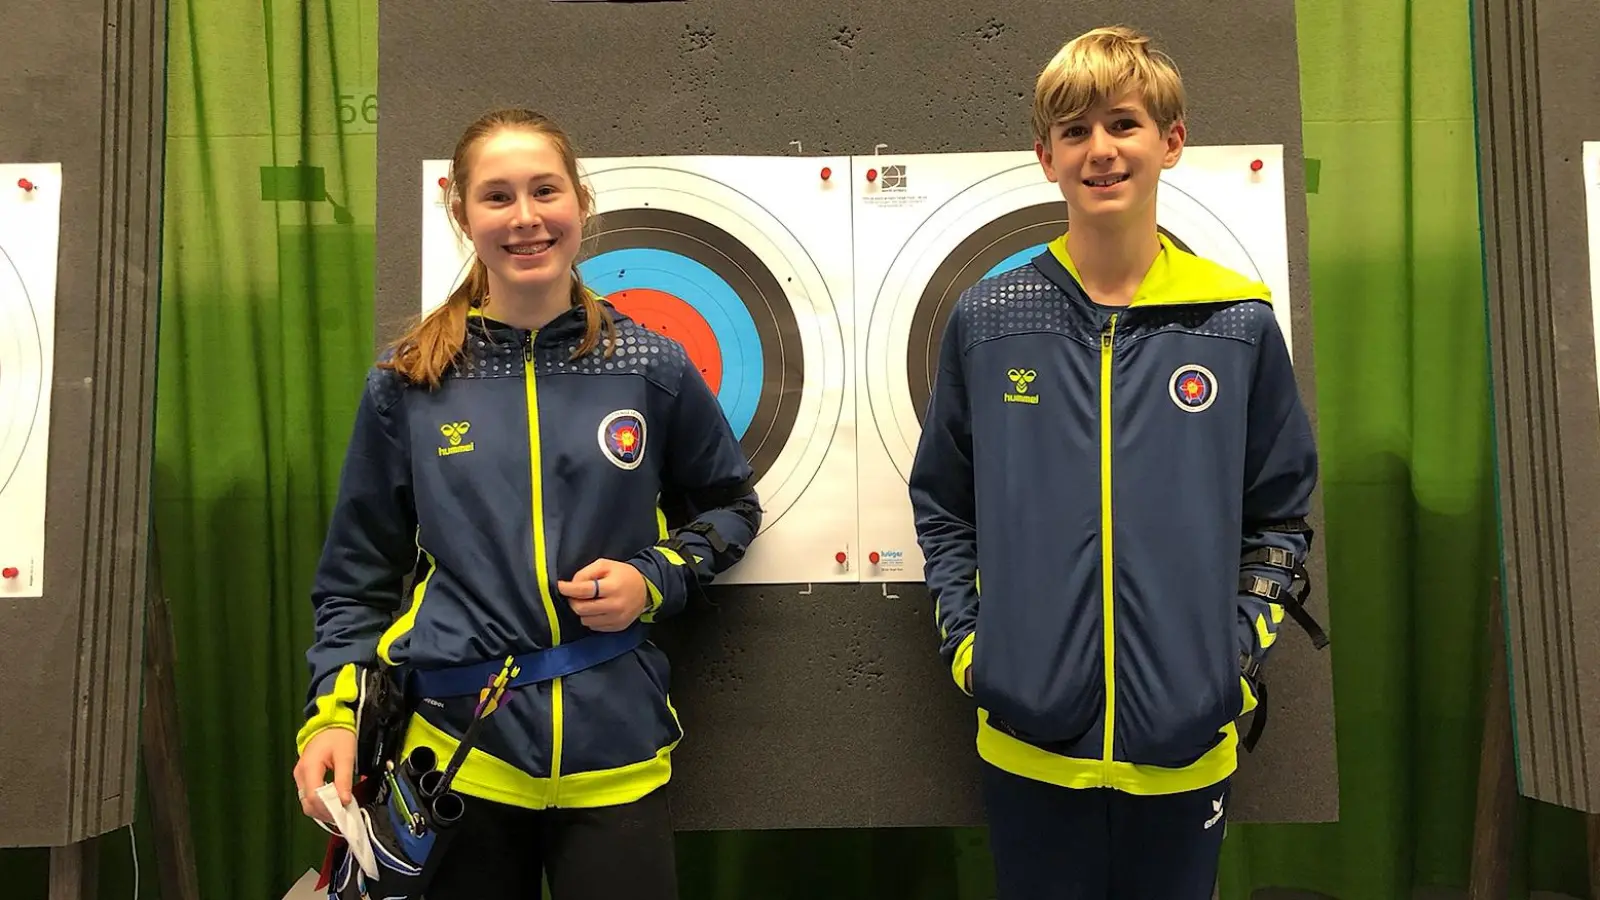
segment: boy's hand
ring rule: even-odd
[[[644,577],[638,569],[626,563],[603,558],[594,561],[576,572],[570,581],[558,581],[557,588],[586,627],[596,631],[613,632],[625,629],[644,612],[648,604],[648,591]]]

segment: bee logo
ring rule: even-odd
[[[1039,400],[1038,394],[1029,394],[1030,386],[1037,378],[1037,370],[1012,368],[1008,370],[1007,376],[1015,392],[1009,392],[1004,395],[1005,402],[1016,403],[1037,404]]]
[[[463,421],[444,424],[440,426],[440,433],[448,440],[448,446],[438,448],[439,455],[444,456],[474,451],[474,443],[462,443],[471,426],[469,422]]]

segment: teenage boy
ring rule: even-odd
[[[1258,673],[1286,612],[1323,638],[1301,607],[1311,530],[1305,521],[1317,473],[1316,448],[1266,286],[1183,251],[1157,230],[1156,197],[1161,172],[1178,163],[1184,143],[1184,89],[1173,63],[1136,30],[1108,26],[1067,42],[1037,78],[1033,119],[1039,163],[1066,200],[1070,227],[1029,265],[986,279],[964,292],[944,331],[937,377],[909,484],[941,646],[957,685],[976,699],[984,797],[1001,900],[1207,899],[1214,885],[1239,740],[1235,719],[1256,707]]]

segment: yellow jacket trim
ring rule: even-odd
[[[546,557],[547,547],[542,479],[541,438],[539,422],[537,379],[529,348],[524,354],[529,357],[524,368],[530,457],[533,557],[541,601],[547,618],[552,647],[561,644],[561,629],[551,590]],[[553,804],[561,785],[561,765],[564,741],[563,726],[563,680],[558,676],[551,683],[551,707],[552,729],[550,766],[551,770],[551,797],[549,803]]]
[[[659,609],[663,601],[663,596],[657,585],[646,576],[644,580],[648,594],[647,606],[640,616],[640,620],[647,623],[653,623],[655,614]]]
[[[428,584],[437,568],[436,562],[432,555],[422,551],[428,562],[428,569],[424,577],[419,580],[413,591],[413,600],[406,612],[393,623],[384,633],[380,639],[377,649],[378,656],[385,662],[391,665],[395,664],[389,653],[393,643],[413,629],[423,601]]]
[[[559,805],[564,808],[589,808],[624,804],[641,798],[669,781],[671,774],[671,754],[678,742],[674,741],[659,750],[652,758],[616,768],[559,775]],[[512,765],[474,747],[468,753],[452,784],[452,789],[466,795],[528,809],[543,809],[557,805],[557,785],[551,778],[531,776]],[[426,746],[433,750],[441,766],[451,757],[460,742],[416,714],[411,719],[402,751],[402,758],[418,746]]]
[[[1237,728],[1231,721],[1222,728],[1223,739],[1195,763],[1183,768],[1169,768],[1098,759],[1081,759],[1057,755],[1012,737],[990,726],[987,711],[980,709],[977,748],[980,757],[1000,769],[1025,778],[1069,788],[1109,787],[1129,793],[1143,795],[1161,795],[1185,792],[1210,786],[1229,776],[1237,767]]]
[[[1108,781],[1112,778],[1116,690],[1115,667],[1115,606],[1112,483],[1112,401],[1111,394],[1113,343],[1118,314],[1112,314],[1101,339],[1100,396],[1101,518],[1103,649],[1105,696],[1104,734],[1101,761],[1105,770],[1103,778]]]
[[[1267,623],[1266,614],[1258,614],[1254,624],[1259,647],[1264,650],[1272,646],[1277,636],[1277,625],[1281,624],[1284,614],[1284,609],[1282,605],[1274,603],[1267,603],[1271,616],[1271,626]]]
[[[975,631],[965,636],[958,645],[952,662],[952,674],[957,685],[962,691],[970,696],[971,692],[967,689],[966,678],[972,664],[973,647],[975,639]]]
[[[321,732],[334,727],[341,727],[354,731],[356,726],[354,704],[358,697],[357,668],[354,663],[344,665],[335,677],[332,690],[327,694],[318,697],[315,703],[316,711],[305,723],[299,731],[296,738],[297,754],[303,754],[308,743]]]
[[[1140,284],[1130,305],[1141,306],[1221,302],[1233,300],[1259,299],[1271,305],[1271,290],[1266,284],[1248,278],[1217,263],[1179,250],[1165,235],[1158,235],[1161,249]],[[1082,278],[1067,250],[1067,234],[1051,240],[1047,248],[1078,284],[1082,285]]]

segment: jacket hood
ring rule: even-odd
[[[1171,305],[1259,300],[1271,305],[1271,291],[1264,283],[1250,279],[1226,267],[1177,248],[1165,234],[1159,234],[1161,250],[1137,290],[1131,306]],[[1066,249],[1066,234],[1050,241],[1049,250],[1081,287],[1082,280]]]

